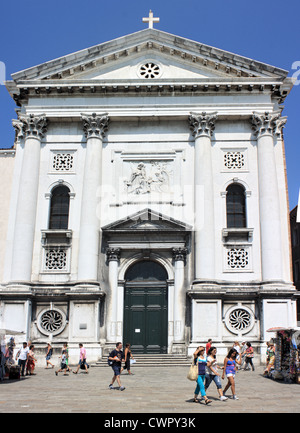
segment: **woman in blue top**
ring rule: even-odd
[[[198,397],[199,392],[201,392],[201,396],[205,399],[205,404],[209,404],[212,401],[208,399],[206,395],[204,383],[205,382],[205,378],[206,366],[210,368],[211,362],[207,361],[207,359],[205,355],[205,349],[203,346],[199,346],[197,350],[195,351],[194,356],[195,364],[197,361],[198,369],[198,373],[197,384],[194,395],[194,399],[193,401],[197,403],[199,402]]]
[[[226,372],[226,374],[228,381],[223,391],[223,395],[225,395],[225,392],[231,387],[232,392],[233,396],[233,399],[238,400],[238,398],[235,393],[235,380],[236,364],[242,365],[241,364],[241,360],[242,359],[238,360],[236,358],[238,354],[237,350],[232,348],[229,352],[227,356],[224,360],[224,368],[222,376],[223,380]]]

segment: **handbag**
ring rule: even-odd
[[[191,380],[192,381],[196,381],[198,377],[198,369],[197,365],[193,364],[195,363],[193,362],[190,367],[187,375],[187,379]]]

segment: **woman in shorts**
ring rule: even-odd
[[[236,364],[242,365],[241,364],[241,359],[237,360],[238,353],[237,350],[232,348],[227,355],[224,360],[224,367],[222,377],[223,380],[226,374],[228,381],[223,391],[223,395],[225,395],[226,391],[231,387],[233,398],[234,400],[238,400],[238,398],[235,393],[235,382]]]
[[[49,364],[52,367],[50,368],[54,368],[54,364],[51,363],[50,360],[52,356],[53,353],[53,349],[50,343],[49,342],[47,346],[46,361],[46,367],[47,369]]]

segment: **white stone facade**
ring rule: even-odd
[[[0,301],[1,327],[23,330],[25,338],[41,345],[51,338],[55,345],[68,340],[72,355],[79,342],[84,342],[91,360],[97,359],[124,336],[127,282],[125,273],[137,262],[151,261],[162,266],[167,276],[164,283],[167,295],[166,346],[162,351],[190,354],[210,337],[223,354],[235,339],[251,341],[263,360],[268,327],[296,325],[295,290],[291,281],[291,261],[288,222],[288,202],[282,129],[286,121],[281,115],[281,104],[292,87],[286,71],[153,29],[148,29],[14,74],[6,86],[19,105],[18,119],[12,121],[17,133],[11,170],[2,177],[8,184],[3,200],[7,224],[1,230],[1,257],[5,257],[1,270]],[[69,192],[68,227],[57,230],[49,228],[51,202],[55,187],[66,186]],[[226,203],[229,185],[238,185],[243,188],[245,201],[245,224],[241,227],[228,227]]]

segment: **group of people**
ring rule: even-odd
[[[61,360],[59,369],[55,371],[57,377],[59,372],[64,372],[64,375],[67,376],[69,372],[72,372],[72,369],[70,369],[69,364],[69,353],[67,344],[65,343],[63,346],[62,353],[60,357],[59,357]],[[79,343],[79,350],[80,348],[79,357],[79,362],[78,362],[76,370],[73,371],[73,374],[77,374],[79,370],[80,369],[84,369],[87,374],[89,373],[88,370],[89,366],[87,362],[86,349],[84,348],[82,343]],[[49,355],[47,351],[46,359],[47,363],[49,363],[49,359],[47,359]],[[52,368],[55,366],[52,363],[53,367]]]
[[[34,353],[34,345],[29,342],[23,342],[21,349],[17,352],[16,357],[16,361],[18,361],[18,365],[20,366],[20,372],[21,376],[25,376],[25,367],[26,369],[26,375],[34,375],[35,373],[34,374],[35,367],[37,360]]]
[[[23,342],[22,346],[16,355],[16,360],[20,368],[20,376],[31,375],[35,375],[35,368],[37,360],[34,352],[35,346],[29,342]],[[56,377],[59,372],[64,372],[64,376],[65,375],[73,370],[69,366],[69,352],[67,343],[64,343],[60,357],[60,367],[55,371]],[[85,369],[86,373],[88,373],[88,364],[86,360],[86,350],[80,342],[79,347],[80,351],[79,358],[79,362],[76,369],[73,373],[77,375],[79,368]],[[45,358],[46,362],[46,369],[51,368],[52,370],[55,366],[51,361],[53,354],[53,347],[49,342],[47,345]]]
[[[212,402],[207,396],[206,392],[212,381],[214,381],[221,401],[226,401],[228,398],[225,393],[231,388],[232,396],[233,400],[238,400],[235,388],[235,376],[239,365],[240,369],[245,362],[245,370],[249,370],[248,365],[251,365],[253,372],[254,370],[253,360],[254,355],[254,351],[250,342],[242,342],[242,346],[236,341],[226,356],[222,367],[218,366],[216,358],[217,348],[211,345],[213,340],[209,339],[205,347],[200,345],[194,353],[194,362],[198,368],[198,375],[196,388],[194,394],[193,402],[200,403],[199,394],[200,392],[202,400],[203,398],[206,405]],[[225,375],[227,379],[227,383],[224,389],[222,389],[221,376],[224,381]],[[222,375],[218,373],[218,369],[223,370]]]

